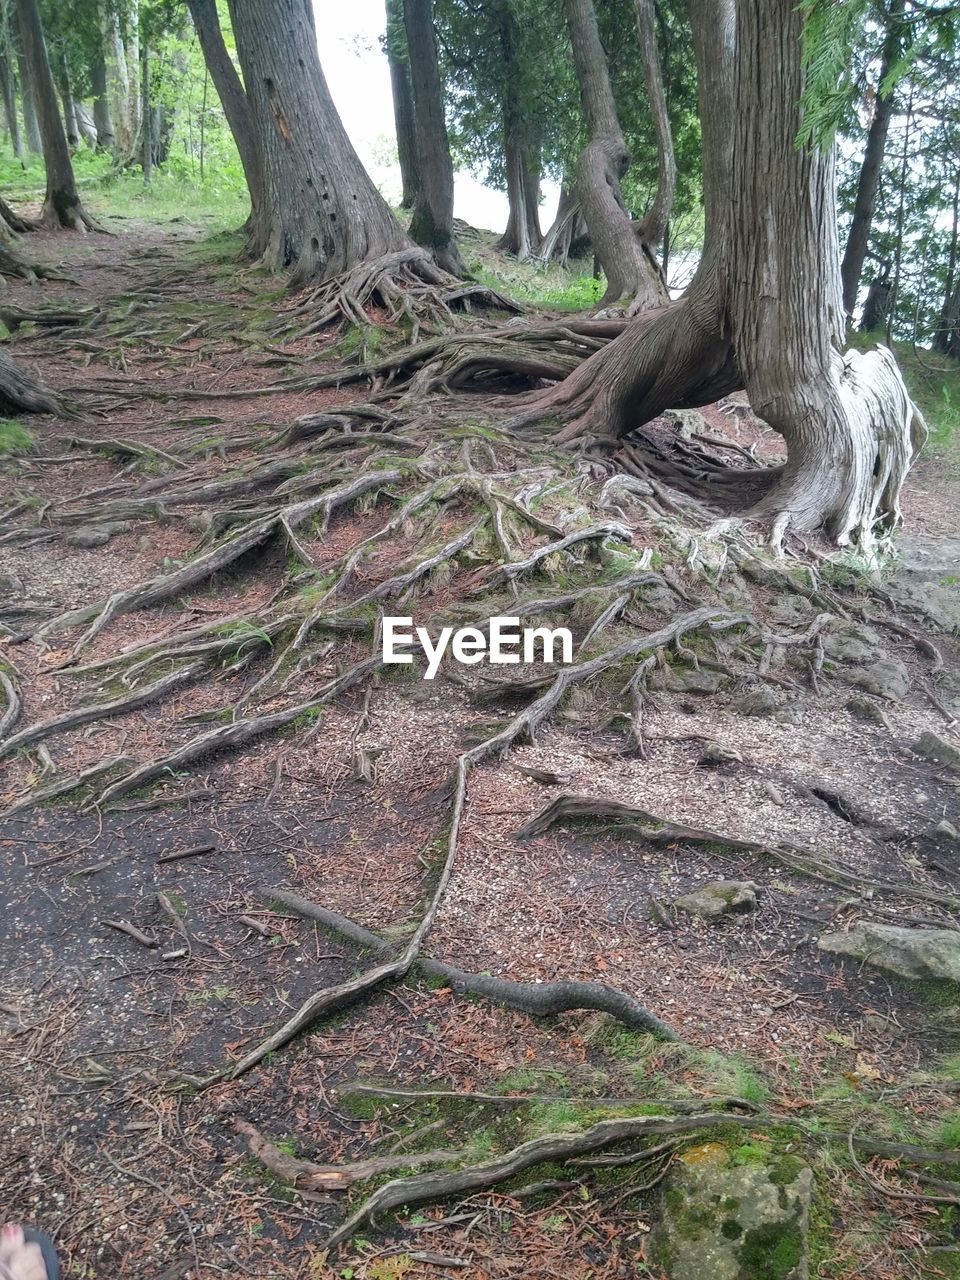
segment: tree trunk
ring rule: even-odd
[[[127,9],[126,41],[124,46],[125,60],[125,76],[127,87],[127,116],[130,135],[129,154],[133,155],[139,148],[142,123],[141,77],[140,16],[140,0],[132,0]]]
[[[589,140],[577,163],[577,194],[594,248],[608,282],[601,306],[629,299],[631,312],[662,304],[668,296],[652,247],[641,239],[641,226],[632,221],[621,197],[620,180],[628,168],[630,158],[617,116],[606,58],[600,39],[593,0],[564,0]]]
[[[36,91],[36,98],[46,174],[46,192],[41,218],[43,224],[49,226],[63,226],[79,230],[100,228],[83,208],[77,191],[68,147],[61,119],[38,7],[37,0],[16,0],[17,14],[26,57]]]
[[[17,60],[20,86],[24,128],[27,149],[34,155],[42,154],[42,144],[37,113],[37,99],[28,61],[24,51],[23,35],[18,21],[18,41]]]
[[[116,147],[116,138],[108,90],[106,63],[103,52],[102,46],[98,45],[93,55],[90,68],[93,94],[93,114],[96,131],[96,150],[113,152]]]
[[[122,158],[127,159],[132,152],[133,144],[132,124],[130,114],[130,97],[126,53],[121,35],[119,15],[115,8],[104,5],[101,16],[107,92],[115,134],[116,149]]]
[[[149,185],[152,181],[154,157],[153,120],[150,55],[148,46],[144,44],[142,48],[141,99],[141,157],[144,182]]]
[[[658,184],[655,198],[644,218],[638,233],[645,244],[652,246],[661,243],[664,239],[673,205],[677,172],[673,142],[656,34],[656,17],[654,0],[635,0],[635,16],[644,70],[644,81],[658,145]]]
[[[869,548],[876,523],[888,528],[899,523],[899,489],[926,430],[888,350],[840,354],[843,315],[837,247],[832,153],[796,145],[800,124],[802,15],[794,0],[766,0],[761,17],[753,0],[691,0],[700,83],[700,106],[704,145],[705,245],[700,267],[686,297],[652,318],[642,317],[553,391],[537,407],[575,417],[563,438],[588,430],[623,436],[667,407],[706,403],[742,384],[755,411],[786,439],[789,460],[770,491],[751,512],[772,519],[775,546],[788,528],[805,531],[823,524],[840,544],[854,540]]]
[[[210,77],[219,96],[223,110],[238,150],[248,188],[251,205],[251,217],[256,219],[263,204],[263,179],[250,108],[245,90],[224,41],[217,12],[216,0],[188,0],[188,4]]]
[[[443,92],[439,70],[433,12],[433,0],[403,0],[403,5],[416,129],[418,163],[420,186],[411,218],[410,235],[413,240],[430,251],[441,268],[455,275],[463,275],[465,270],[454,235],[453,224],[454,187],[453,170],[444,113]]]
[[[398,156],[402,185],[401,208],[413,209],[420,190],[420,178],[415,117],[404,23],[403,0],[386,0],[386,50],[390,73]]]
[[[34,413],[45,413],[60,414],[64,412],[64,407],[56,393],[31,377],[6,352],[0,351],[0,413],[7,414]]]
[[[500,0],[495,11],[499,42],[500,66],[503,88],[501,105],[503,124],[502,141],[509,210],[507,226],[496,247],[524,259],[538,253],[543,239],[539,218],[540,169],[539,142],[531,137],[523,106],[517,31],[515,14],[508,0]]]
[[[15,82],[11,62],[6,52],[0,55],[0,89],[2,93],[5,116],[10,136],[12,148],[17,159],[24,159],[24,147],[19,125],[17,110]]]
[[[932,343],[934,349],[942,354],[957,354],[956,348],[960,347],[960,335],[957,331],[960,320],[960,291],[958,287],[957,265],[960,248],[960,168],[954,178],[951,231],[943,304]]]
[[[868,131],[864,157],[859,177],[853,216],[844,253],[841,269],[843,304],[846,317],[851,318],[855,308],[870,236],[889,127],[894,107],[894,94],[890,92],[875,99],[873,117]],[[881,86],[900,56],[902,44],[902,24],[905,0],[891,0],[886,15],[887,29],[882,52],[879,79]]]
[[[564,267],[571,257],[583,256],[589,247],[589,237],[572,182],[564,177],[561,187],[557,211],[554,221],[546,233],[537,256],[538,260],[545,263],[555,261]]]
[[[318,57],[312,11],[304,0],[230,0],[230,10],[264,175],[264,202],[251,222],[250,250],[272,270],[292,267],[294,284],[337,276],[363,261],[410,248],[410,243],[356,156],[331,98]]]
[[[63,111],[63,121],[68,144],[72,149],[79,145],[80,137],[70,76],[65,53],[61,50],[57,59],[57,74]]]

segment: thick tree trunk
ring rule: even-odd
[[[8,54],[4,53],[0,55],[0,88],[3,98],[4,112],[15,157],[22,160],[24,156],[24,147],[19,125],[17,109],[15,84],[11,62]]]
[[[583,256],[589,248],[589,237],[572,182],[564,177],[561,187],[557,211],[553,222],[544,237],[537,255],[538,260],[545,263],[555,261],[564,267],[571,257]]]
[[[503,85],[502,108],[503,129],[502,140],[509,213],[505,232],[497,244],[498,248],[524,259],[538,253],[543,239],[539,221],[540,168],[539,145],[530,135],[530,130],[524,114],[520,70],[519,42],[515,15],[508,0],[500,0],[495,11],[499,41],[500,71]]]
[[[888,529],[898,523],[900,486],[926,431],[889,350],[840,354],[843,316],[837,247],[832,153],[796,146],[800,125],[802,13],[793,0],[765,0],[762,16],[749,0],[691,0],[699,72],[707,236],[700,267],[686,297],[654,317],[642,317],[539,402],[539,410],[574,418],[562,438],[588,431],[623,436],[667,407],[705,403],[741,383],[755,411],[786,439],[789,460],[773,487],[751,512],[772,520],[775,546],[787,529],[807,530],[824,524],[837,542],[871,546],[876,524]]]
[[[107,93],[114,128],[116,149],[123,159],[127,159],[132,153],[134,141],[130,111],[130,93],[127,69],[127,59],[120,28],[119,14],[112,5],[104,4],[101,15]]]
[[[31,377],[6,352],[0,351],[0,413],[9,414],[32,413],[45,413],[60,414],[64,412],[64,407],[56,393]]]
[[[444,114],[443,91],[439,72],[432,0],[403,0],[404,15],[416,128],[418,163],[420,186],[411,218],[410,235],[413,240],[430,251],[441,268],[458,276],[466,272],[454,237],[453,222],[454,188],[453,169]]]
[[[864,157],[859,177],[853,216],[844,253],[841,269],[843,304],[846,316],[851,318],[855,308],[868,247],[889,127],[894,107],[894,94],[890,92],[875,99],[873,116],[867,135]],[[905,0],[891,0],[886,15],[887,30],[882,53],[879,78],[881,86],[899,57],[902,46],[902,24]]]
[[[37,0],[16,0],[17,14],[26,57],[36,92],[36,102],[41,133],[46,174],[46,191],[41,220],[46,226],[63,226],[78,230],[99,229],[98,224],[84,210],[77,191],[68,147],[61,119],[40,18]]]
[[[318,57],[312,11],[305,0],[230,0],[230,10],[264,176],[264,202],[251,223],[250,250],[272,270],[292,267],[294,283],[333,278],[362,262],[409,248],[410,243],[358,159],[332,101]]]
[[[224,42],[215,0],[188,0],[188,5],[209,74],[217,92],[238,151],[246,180],[251,203],[251,217],[256,219],[263,204],[263,175],[255,137],[253,121],[245,89]]]
[[[93,94],[93,114],[97,137],[96,146],[98,151],[114,151],[116,147],[116,138],[108,89],[106,62],[102,48],[98,46],[94,52],[90,68]]]
[[[404,23],[403,0],[386,0],[386,50],[390,73],[398,156],[402,185],[401,208],[413,209],[420,190],[420,178],[415,117]]]
[[[600,305],[608,305],[627,299],[633,312],[660,305],[668,296],[652,246],[641,239],[641,225],[632,221],[621,197],[620,180],[629,166],[629,155],[617,116],[606,59],[599,34],[593,0],[564,0],[589,140],[577,163],[577,194],[593,245],[608,284]]]

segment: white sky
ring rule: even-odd
[[[385,25],[384,0],[314,0],[321,63],[333,97],[349,135],[368,171],[388,199],[398,201],[400,193],[400,175],[395,160],[395,135],[389,69],[380,41]],[[465,171],[455,177],[455,215],[476,227],[502,231],[506,223],[508,209],[506,195],[483,186],[480,181]],[[540,221],[545,231],[553,219],[559,194],[553,184],[546,183]]]

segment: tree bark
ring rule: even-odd
[[[444,113],[443,92],[438,63],[432,0],[403,0],[403,6],[416,129],[418,164],[420,184],[410,224],[410,237],[430,251],[441,268],[455,275],[463,275],[466,271],[455,240],[453,226],[454,180]]]
[[[935,351],[956,357],[960,349],[960,283],[957,276],[958,256],[960,249],[960,169],[955,173],[952,203],[952,219],[944,297],[938,324],[932,344]]]
[[[539,410],[574,418],[561,439],[587,431],[622,437],[667,407],[704,404],[742,384],[755,411],[786,439],[789,459],[770,491],[750,512],[771,519],[775,546],[788,529],[807,530],[824,524],[836,541],[870,547],[877,524],[889,529],[900,521],[898,492],[926,431],[889,350],[840,354],[843,318],[831,152],[796,146],[800,125],[802,13],[793,0],[765,0],[762,16],[752,0],[691,0],[700,83],[699,94],[704,146],[705,246],[700,266],[687,296],[652,317],[642,317],[539,402]]]
[[[68,144],[72,149],[79,145],[80,137],[69,69],[65,53],[61,49],[57,58],[57,76],[62,104],[64,128]]]
[[[332,101],[318,57],[312,11],[306,0],[230,0],[230,10],[264,177],[264,202],[251,222],[250,249],[270,269],[292,268],[294,285],[338,276],[361,262],[409,248],[410,243],[358,159]]]
[[[142,50],[141,93],[141,157],[144,182],[149,185],[152,181],[154,157],[153,119],[150,54],[148,45],[144,44]]]
[[[42,154],[42,143],[38,121],[36,102],[36,93],[28,60],[25,54],[23,36],[18,20],[17,25],[18,48],[17,57],[25,138],[28,151],[35,155]]]
[[[46,192],[41,218],[43,224],[51,227],[62,226],[78,230],[101,228],[83,209],[76,186],[68,146],[61,119],[38,7],[37,0],[16,0],[17,15],[26,58],[35,90],[46,174]]]
[[[35,380],[5,352],[0,351],[0,413],[9,414],[32,413],[43,413],[62,414],[64,408],[57,394],[49,388]]]
[[[631,312],[661,305],[668,296],[652,246],[641,239],[642,226],[632,221],[621,197],[620,180],[628,168],[630,158],[616,112],[606,58],[599,35],[593,0],[564,0],[589,140],[577,162],[577,194],[594,248],[608,283],[601,306],[629,299]]]
[[[855,309],[870,236],[889,127],[894,107],[894,94],[890,92],[875,99],[873,116],[868,132],[863,162],[859,176],[853,216],[843,257],[841,272],[844,311],[849,319]],[[905,0],[891,0],[886,15],[887,28],[881,57],[880,78],[881,86],[899,57],[902,45],[902,24]]]
[[[130,111],[130,95],[126,54],[120,28],[119,14],[113,6],[105,3],[101,10],[101,19],[107,92],[115,134],[115,147],[122,158],[127,159],[132,153],[134,141]]]
[[[537,256],[538,260],[545,263],[555,261],[564,267],[571,257],[583,256],[590,247],[589,238],[572,182],[565,177],[561,185],[558,207],[553,223],[545,234]]]
[[[251,205],[251,219],[257,219],[263,204],[263,175],[255,136],[253,120],[246,92],[224,42],[215,0],[188,0],[188,5],[209,74],[220,99],[227,122],[236,144],[247,184]]]
[[[385,44],[390,74],[397,146],[402,188],[401,207],[407,209],[413,208],[420,190],[420,179],[416,127],[404,22],[403,0],[386,0],[386,35]]]
[[[645,244],[655,246],[664,240],[674,200],[677,172],[673,142],[656,34],[656,17],[654,0],[635,0],[635,16],[644,71],[644,81],[658,145],[658,185],[654,200],[643,220],[638,234]]]
[[[495,11],[499,42],[500,66],[503,88],[501,107],[503,123],[502,140],[509,212],[505,231],[496,247],[524,259],[538,254],[543,238],[539,218],[540,172],[539,144],[530,136],[530,130],[524,115],[519,69],[518,35],[515,16],[509,0],[500,0]]]

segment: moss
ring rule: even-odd
[[[740,1265],[739,1280],[785,1280],[799,1264],[803,1256],[803,1236],[799,1222],[795,1218],[785,1223],[768,1224],[752,1229],[746,1233],[743,1243],[737,1250],[737,1259]]]
[[[769,1179],[772,1184],[781,1188],[791,1185],[806,1166],[804,1161],[794,1155],[785,1155],[779,1159],[776,1165],[772,1167],[769,1173]]]
[[[729,1240],[737,1240],[743,1235],[743,1229],[739,1222],[733,1217],[722,1222],[720,1229],[722,1235]]]
[[[0,457],[13,456],[28,452],[33,448],[34,439],[31,433],[17,422],[9,419],[0,419]]]

